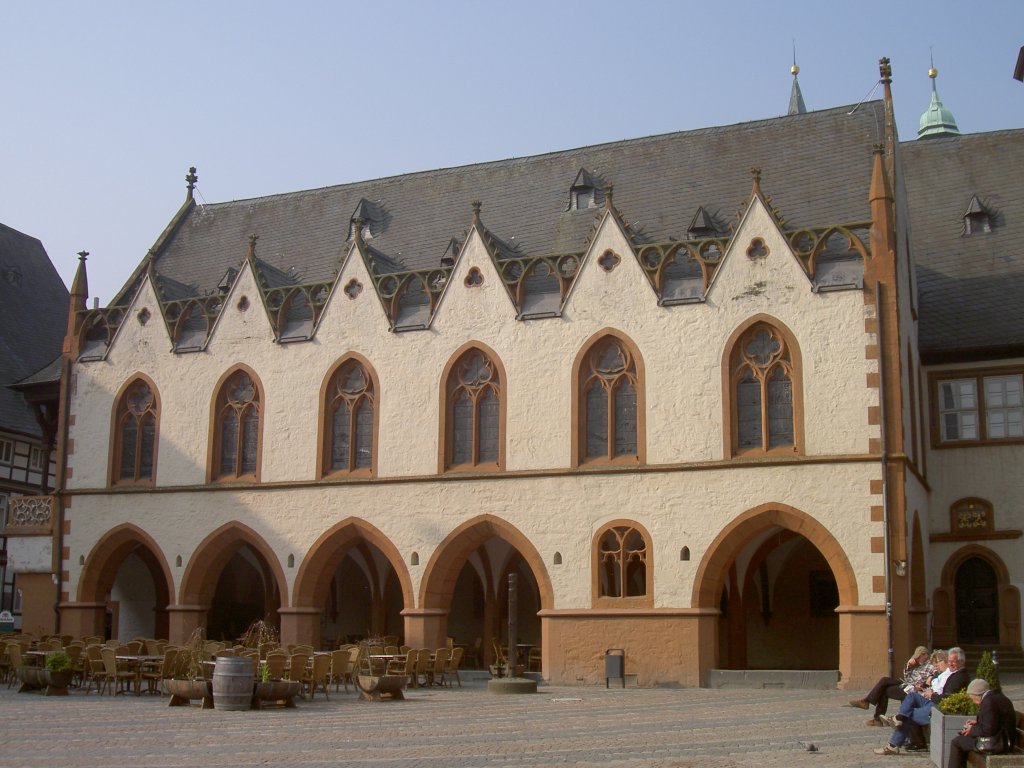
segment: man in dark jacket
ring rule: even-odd
[[[984,679],[973,679],[966,690],[980,710],[977,720],[969,720],[962,733],[953,739],[946,768],[966,768],[968,753],[977,748],[977,737],[1001,735],[1001,742],[993,753],[1007,752],[1015,741],[1016,731],[1016,717],[1013,703],[999,690],[991,690],[989,685]]]

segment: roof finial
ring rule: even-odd
[[[608,210],[612,209],[613,205],[613,185],[611,182],[607,182],[603,187],[604,201],[605,208]]]
[[[759,196],[761,195],[760,180],[761,182],[761,168],[758,166],[751,167],[751,172],[753,183],[752,194]]]
[[[195,166],[191,166],[185,179],[187,183],[187,199],[193,199],[195,187],[198,180],[197,170]]]
[[[790,71],[793,76],[793,81],[790,100],[787,115],[805,114],[807,111],[798,80],[798,76],[800,69],[796,62],[795,37],[793,40],[793,64]]]
[[[879,61],[880,80],[885,85],[891,85],[892,79],[892,71],[889,57],[882,57]]]
[[[249,237],[248,244],[248,249],[246,258],[250,260],[255,259],[256,255],[256,247],[259,237],[256,233],[252,233]]]
[[[84,263],[89,255],[90,255],[88,251],[83,250],[83,251],[78,252],[79,260],[80,262]]]
[[[919,122],[918,138],[938,136],[960,135],[955,119],[951,111],[943,105],[938,96],[936,83],[938,72],[934,65],[933,51],[930,45],[930,66],[928,74],[932,84],[932,92],[929,107],[922,115]]]
[[[473,213],[473,226],[479,226],[481,222],[481,210],[482,206],[481,201],[477,200],[471,201],[471,206]]]

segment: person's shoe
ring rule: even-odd
[[[866,699],[855,699],[849,701],[849,706],[856,708],[860,708],[865,710],[869,708],[869,704]]]
[[[907,753],[917,753],[929,751],[929,746],[922,744],[911,744],[903,748]]]
[[[896,719],[891,716],[887,715],[881,715],[879,719],[881,723],[888,727],[893,728],[899,727],[899,723]]]
[[[880,727],[884,725],[884,724],[880,719],[872,717],[866,721],[866,725],[874,727]]]
[[[890,744],[886,744],[884,747],[873,750],[874,754],[879,755],[892,756],[900,754],[900,748],[893,746]]]

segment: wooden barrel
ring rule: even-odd
[[[251,660],[247,657],[233,657],[223,656],[216,659],[213,677],[213,696],[215,709],[235,711],[250,709],[253,695],[254,679]]]

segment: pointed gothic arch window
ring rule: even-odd
[[[236,370],[223,383],[217,393],[214,408],[214,434],[211,479],[220,480],[258,480],[259,473],[262,424],[262,407],[260,387],[251,375],[245,370]]]
[[[504,462],[503,439],[503,416],[504,384],[502,372],[496,362],[480,348],[472,347],[462,354],[450,368],[445,385],[446,394],[444,440],[445,451],[444,469],[502,469]]]
[[[324,437],[323,474],[348,473],[372,473],[375,465],[376,405],[376,392],[373,378],[364,364],[357,359],[351,358],[341,364],[330,378],[325,396],[323,433]]]
[[[117,484],[138,483],[152,483],[155,475],[156,441],[159,410],[157,399],[150,384],[142,379],[137,379],[126,388],[118,401],[115,414],[113,464],[113,482]]]
[[[800,451],[800,380],[797,351],[781,330],[766,322],[756,322],[743,332],[731,349],[727,398],[730,403],[731,455],[754,453],[791,453]]]
[[[600,529],[594,539],[593,599],[595,604],[619,607],[631,607],[653,605],[653,569],[651,559],[652,548],[649,535],[637,525],[628,521],[616,521]]]
[[[610,335],[597,340],[585,354],[578,375],[579,462],[639,462],[642,448],[640,423],[642,390],[635,354],[623,340]]]

